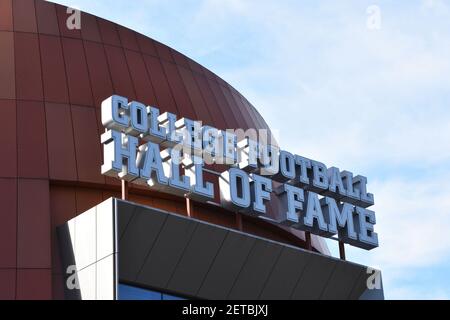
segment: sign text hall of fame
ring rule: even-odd
[[[102,174],[122,179],[133,183],[145,185],[154,190],[188,197],[194,200],[204,202],[213,201],[215,197],[213,184],[204,179],[205,166],[214,164],[227,165],[227,170],[221,173],[219,179],[220,201],[222,206],[229,210],[254,215],[265,215],[267,210],[266,205],[273,197],[279,197],[282,203],[284,219],[278,222],[291,227],[327,237],[337,236],[342,241],[351,245],[369,250],[378,246],[378,236],[374,229],[376,222],[375,213],[367,208],[374,205],[374,195],[367,192],[367,178],[359,175],[355,177],[350,171],[341,171],[335,167],[328,167],[323,163],[282,150],[277,146],[255,141],[248,137],[238,141],[234,130],[219,130],[187,118],[177,119],[177,115],[167,112],[161,114],[158,108],[145,105],[135,101],[129,102],[127,98],[115,95],[102,102],[102,122],[106,130],[101,139],[104,149],[104,163],[102,167]]]

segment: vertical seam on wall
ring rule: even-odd
[[[258,300],[262,299],[261,298],[261,296],[265,290],[272,275],[279,261],[281,256],[285,249],[285,247],[280,247],[280,250],[275,261],[274,262],[264,282],[260,292],[258,296]]]
[[[195,71],[192,71],[192,75],[194,82],[199,90],[200,95],[202,99],[204,102],[206,109],[210,115],[211,119],[211,120],[213,123],[212,125],[217,128],[218,127],[218,122],[217,124],[212,114],[212,113],[205,98],[205,96],[197,79],[196,78]],[[197,73],[198,76],[204,76],[203,74]],[[224,130],[227,128],[218,128],[220,130]],[[226,126],[226,123],[225,124]]]
[[[217,259],[218,256],[222,250],[224,244],[230,233],[230,232],[228,229],[222,240],[220,246],[217,250],[215,254],[213,259],[210,264],[207,271],[196,292],[195,295],[196,296],[198,297],[199,294],[214,264]]]
[[[163,62],[165,62],[165,60],[160,57],[158,57],[158,63],[160,64],[162,71],[164,77],[168,86],[170,94],[175,105],[175,109],[177,110],[177,114],[179,117],[183,117],[184,116],[180,109],[174,95],[172,87],[169,82],[167,74],[165,70]]]
[[[258,241],[257,239],[254,239],[254,241],[248,253],[239,270],[239,271],[236,276],[231,287],[230,288],[226,296],[226,300],[229,300],[229,296],[230,296],[241,274],[244,268],[248,261],[250,256],[254,249]]]
[[[134,82],[132,78],[131,73],[126,55],[125,50],[126,50],[122,42],[118,28],[118,25],[114,23],[113,25],[118,37],[119,41],[119,42],[121,45],[120,49],[122,51],[125,63],[128,73],[130,79],[130,83],[132,87],[134,94],[136,100],[138,100],[137,93],[134,83]]]
[[[18,236],[19,230],[19,180],[18,176],[19,166],[19,154],[18,139],[19,141],[18,132],[18,116],[17,93],[17,79],[16,72],[17,70],[15,52],[16,52],[15,47],[14,9],[13,2],[11,1],[12,27],[12,47],[13,53],[14,75],[14,79],[15,87],[14,86],[15,93],[14,102],[16,117],[15,121],[16,123],[16,180],[16,217],[16,246],[15,250],[16,254],[15,277],[15,289],[14,293],[15,299],[16,301],[18,297],[18,260],[19,254],[18,250],[19,244]]]
[[[355,278],[354,283],[352,286],[350,291],[346,299],[349,300],[350,300],[356,288],[358,283],[361,278],[364,278],[364,270],[365,269],[361,270],[359,275]],[[358,298],[359,300],[359,297]]]
[[[155,88],[153,83],[152,78],[150,74],[149,69],[145,60],[144,56],[153,57],[152,55],[145,54],[145,53],[140,51],[139,54],[141,55],[142,61],[144,65],[145,70],[144,70],[148,78],[150,85],[152,88],[154,95],[155,100],[158,107],[162,107],[158,105],[160,104],[159,103]]]
[[[245,112],[245,106],[242,105],[242,108],[237,100],[233,91],[234,89],[238,95],[240,93],[235,89],[229,85],[227,89],[231,96],[231,97],[235,102],[237,109],[240,113],[243,120],[246,125],[247,128],[245,129],[250,129],[253,125],[253,123],[252,122],[248,122],[247,118],[248,114],[246,113]],[[246,115],[243,114],[245,113]]]
[[[185,255],[186,251],[192,240],[200,224],[197,222],[190,221],[192,222],[190,223],[196,223],[196,226],[195,224],[194,229],[189,237],[189,239],[185,244],[182,252],[179,258],[176,263],[172,273],[165,285],[166,290],[167,288],[170,284],[178,268],[178,267],[182,260]]]
[[[158,230],[154,240],[152,244],[145,255],[141,266],[135,276],[134,281],[137,281],[144,268],[145,264],[158,240],[160,235],[166,224],[168,219],[169,215],[166,215],[162,224],[161,225],[160,229]],[[133,210],[133,215],[130,220],[131,224],[131,220],[135,218],[135,216],[139,214]],[[124,235],[125,233],[126,229],[125,231],[124,229]]]
[[[184,81],[179,70],[179,66],[176,61],[173,54],[173,51],[169,49],[169,51],[173,59],[176,71],[183,87],[186,93],[188,100],[189,100],[196,118],[196,122],[197,121],[201,120],[196,110],[195,109],[194,104],[190,96]]]
[[[46,105],[45,93],[43,76],[42,57],[41,50],[40,37],[38,27],[37,18],[36,7],[36,3],[35,1],[33,2],[35,10],[36,28],[37,30],[35,35],[36,35],[37,40],[39,57],[40,69],[40,74],[42,89],[42,93],[43,97],[42,102],[44,114],[44,120],[46,145],[47,165],[47,182],[50,178],[49,158],[48,147],[48,141],[47,126]],[[51,225],[51,220],[50,222],[50,227]]]
[[[301,280],[302,279],[305,272],[308,266],[310,265],[311,261],[311,257],[310,257],[305,264],[301,271],[291,292],[289,296],[289,300],[292,300],[292,297]]]
[[[322,300],[322,298],[325,292],[326,288],[327,288],[332,277],[336,271],[337,267],[337,262],[334,262],[334,266],[332,271],[328,277],[326,282],[325,283],[323,288],[319,297],[319,300]]]
[[[228,90],[223,85],[219,83],[219,88],[221,91],[226,101],[227,105],[228,105],[236,120],[236,125],[238,126],[234,129],[243,129],[241,124],[239,118],[243,118],[243,117],[235,101],[231,95],[229,91],[225,91]],[[244,122],[245,124],[245,120],[244,118]],[[231,101],[228,100],[232,99],[231,100]],[[233,103],[234,100],[234,105]]]
[[[50,280],[49,289],[51,299],[53,296],[52,275],[53,271],[52,264],[52,222],[50,200],[50,185],[49,181],[50,177],[49,158],[48,149],[47,121],[45,102],[46,102],[43,75],[43,70],[41,49],[40,38],[39,34],[37,13],[36,6],[36,1],[37,0],[33,1],[34,10],[34,14],[36,21],[36,36],[38,45],[38,49],[40,66],[40,71],[42,90],[43,100],[42,102],[44,114],[44,121],[46,145],[47,165],[47,171],[46,186],[48,194],[47,200],[48,208],[48,225],[50,230],[48,247],[49,251],[49,263]]]
[[[211,79],[209,79],[205,74],[205,79],[207,87],[208,87],[212,94],[212,96],[216,103],[218,112],[221,114],[224,120],[226,126],[225,131],[226,129],[230,129],[234,126],[230,126],[229,120],[227,118],[223,112],[219,102],[219,100],[215,93],[210,83]],[[234,116],[231,112],[231,114],[234,120]]]
[[[75,137],[75,133],[73,121],[73,114],[72,110],[71,97],[69,87],[69,78],[67,72],[66,61],[65,52],[64,54],[63,38],[59,23],[58,22],[58,15],[57,10],[55,4],[53,4],[53,8],[56,16],[59,36],[57,37],[59,41],[62,56],[64,65],[64,73],[66,81],[66,86],[68,101],[69,111],[71,119],[70,119],[72,134],[72,143],[74,150],[75,165],[76,175],[77,181],[79,181],[78,165],[76,148]],[[76,210],[75,215],[77,212]],[[50,174],[49,177],[50,179]]]
[[[93,87],[87,58],[87,54],[85,46],[85,42],[84,40],[80,29],[80,40],[82,45],[84,56],[84,62],[86,67],[91,95],[92,102],[92,106],[94,113],[95,125],[97,128],[97,133],[98,137],[101,137],[102,131],[101,133],[101,128],[98,127],[99,121],[98,117],[97,116],[97,108],[95,104],[95,99],[93,91]],[[102,39],[102,43],[103,39],[101,35],[100,29],[98,26],[97,18],[95,18],[100,37]],[[100,153],[102,159],[103,157],[103,148],[100,148]],[[103,184],[107,183],[106,182],[106,178],[102,176],[103,180]],[[103,50],[105,50],[104,48],[103,42],[102,44]],[[103,199],[103,190],[102,192],[102,201]],[[80,28],[83,28],[82,27],[82,21],[81,24]],[[105,54],[106,61],[108,62]],[[74,138],[75,140],[75,135]]]
[[[210,79],[210,81],[214,82],[217,86],[218,93],[223,96],[224,100],[223,100],[225,105],[227,105],[234,121],[234,129],[239,129],[239,127],[240,127],[238,118],[236,118],[235,113],[235,111],[228,101],[228,99],[226,98],[224,93],[221,87],[222,87],[220,83],[219,83],[217,79],[214,81]]]
[[[214,126],[213,121],[214,123],[213,118],[206,102],[203,96],[200,88],[197,83],[195,79],[194,71],[189,68],[186,68],[181,65],[179,65],[175,63],[176,69],[177,67],[177,72],[179,75],[182,83],[187,93],[189,99],[190,99],[194,112],[199,120],[201,120],[201,119],[198,112],[196,111],[195,106],[191,98],[183,77],[181,75],[180,68],[185,68],[187,72],[189,72],[191,75],[194,82],[193,83],[197,88],[200,95],[200,99],[201,99],[208,115],[209,119],[212,122],[208,125]]]

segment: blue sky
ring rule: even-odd
[[[450,0],[383,1],[241,0],[170,0],[96,0],[61,0],[56,2],[76,7],[129,27],[173,47],[207,67],[229,82],[254,104],[272,128],[278,130],[281,147],[343,169],[369,176],[369,190],[375,194],[377,221],[376,229],[379,234],[380,248],[368,252],[352,248],[346,249],[349,260],[377,267],[382,270],[386,297],[392,299],[449,299],[450,293],[450,121]],[[367,28],[367,7],[374,4],[380,9],[380,30]],[[336,244],[330,241],[330,249],[337,255]]]

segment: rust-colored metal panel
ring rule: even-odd
[[[206,68],[203,68],[203,73],[206,77],[208,79],[213,81],[217,81],[214,79],[217,77],[213,72]]]
[[[13,11],[14,31],[31,32],[35,33],[37,30],[36,16],[35,9],[34,0],[13,0]]]
[[[68,25],[67,21],[72,22],[71,18],[74,13],[73,11],[68,13],[67,7],[66,6],[56,5],[57,15],[59,28],[60,32],[63,37],[71,38],[75,38],[77,39],[81,38],[81,32],[78,28],[73,28],[69,29],[67,23]]]
[[[235,116],[233,112],[229,112],[229,110],[232,110],[224,96],[223,93],[220,88],[218,83],[214,80],[207,78],[207,82],[217,102],[218,107],[220,111],[224,117],[226,121],[228,128],[238,129],[240,127],[238,121]]]
[[[90,14],[82,12],[81,17],[81,34],[83,39],[86,40],[98,42],[101,42],[101,37],[96,17]]]
[[[0,0],[0,31],[12,31],[13,29],[13,21],[12,4],[12,0]]]
[[[130,72],[133,83],[134,88],[137,96],[137,100],[147,104],[157,106],[157,101],[152,84],[146,70],[145,64],[141,53],[129,50],[125,50],[125,54],[127,62]]]
[[[58,275],[52,274],[52,299],[55,300],[64,300],[65,298],[65,294],[64,290],[66,282],[65,279],[66,278],[62,275]]]
[[[97,189],[80,188],[76,188],[76,204],[77,214],[79,214],[84,212],[90,209],[103,201],[103,198],[102,191]]]
[[[251,123],[247,122],[246,118],[243,117],[239,107],[233,97],[231,93],[228,89],[228,85],[227,87],[221,85],[219,86],[230,108],[230,110],[234,115],[238,125],[237,129],[238,128],[242,129],[251,127]]]
[[[163,112],[168,111],[174,113],[179,114],[174,100],[167,81],[166,77],[162,68],[160,60],[152,56],[144,55],[144,61],[146,65],[148,74],[149,74],[158,102],[158,105]]]
[[[194,110],[190,99],[183,82],[178,72],[177,66],[175,64],[164,61],[162,61],[163,68],[167,77],[169,85],[173,94],[174,99],[180,112],[179,117],[187,117],[191,119],[200,119],[196,114]]]
[[[18,184],[18,236],[17,234],[18,243],[17,254],[18,268],[51,268],[50,219],[49,190],[49,185],[48,180],[26,179],[19,179]]]
[[[63,274],[65,270],[62,270],[58,238],[56,232],[56,227],[75,217],[76,215],[76,192],[74,187],[50,186],[50,202],[51,224],[52,229],[51,242],[52,270],[52,274]]]
[[[256,114],[255,111],[248,101],[249,100],[245,99],[241,94],[240,96],[241,100],[249,114],[255,126],[255,128],[260,129],[265,129],[265,125],[261,122],[259,118]]]
[[[255,128],[255,120],[252,119],[247,111],[245,106],[240,98],[240,94],[235,90],[231,87],[229,87],[229,88],[238,108],[241,112],[242,116],[245,120],[246,124],[247,122],[248,127],[243,127],[244,129],[248,129]]]
[[[54,4],[46,1],[36,1],[36,12],[38,32],[41,34],[45,34],[59,36],[59,30],[58,21],[56,13],[56,9]]]
[[[198,120],[201,120],[204,124],[208,125],[213,126],[213,121],[209,111],[203,98],[201,92],[196,83],[191,70],[181,66],[177,66],[179,73],[184,84],[187,92],[189,96],[196,114]]]
[[[42,67],[42,75],[45,101],[50,102],[69,103],[68,89],[67,84],[65,67],[60,39],[58,37],[43,35],[39,35]]]
[[[15,269],[0,269],[0,300],[12,300],[16,299],[16,274],[17,270]]]
[[[115,198],[122,199],[121,192],[117,191],[113,191],[107,190],[102,192],[103,201],[104,201],[110,198]]]
[[[51,284],[52,282],[50,269],[18,269],[17,272],[17,299],[22,300],[47,300],[52,298],[52,288]]]
[[[49,177],[54,180],[69,181],[77,181],[77,174],[76,157],[72,124],[71,110],[70,105],[46,103],[45,107],[48,149]]]
[[[91,80],[91,87],[94,99],[94,106],[99,109],[102,101],[113,94],[114,92],[108,65],[105,54],[104,48],[102,44],[85,41],[84,44],[86,55],[88,68],[89,72],[89,76]]]
[[[188,58],[184,55],[176,50],[172,49],[171,48],[171,52],[174,60],[177,65],[180,66],[190,69],[189,68]]]
[[[206,103],[206,105],[213,119],[214,123],[217,128],[222,130],[226,129],[231,128],[228,124],[222,113],[208,84],[205,76],[201,74],[194,72],[194,77],[199,87],[203,97]]]
[[[116,29],[116,25],[109,21],[102,19],[97,19],[101,36],[103,43],[115,46],[121,46],[120,39]]]
[[[104,177],[101,173],[101,164],[102,166],[100,139],[97,128],[95,110],[92,108],[77,106],[72,106],[72,117],[74,133],[76,155],[78,176],[80,181],[103,184],[105,181]]]
[[[58,226],[68,221],[73,218],[77,215],[76,188],[74,187],[68,187],[64,186],[52,185],[50,188],[50,203],[51,223],[53,227]]]
[[[92,98],[92,93],[88,73],[87,65],[82,41],[77,39],[62,38],[63,50],[65,60],[69,91],[70,102],[74,104],[92,106],[93,103]]]
[[[124,52],[122,48],[108,45],[105,45],[105,50],[108,63],[111,74],[114,89],[116,94],[118,94],[127,97],[131,100],[136,99],[136,95],[134,91]]]
[[[200,64],[193,60],[188,58],[188,63],[192,71],[194,71],[200,74],[203,74],[203,68]]]
[[[154,198],[152,202],[154,207],[159,209],[171,212],[177,212],[177,206],[176,202],[169,200],[164,199],[160,199]]]
[[[156,57],[158,56],[153,40],[141,34],[137,33],[136,37],[141,53],[149,55]]]
[[[0,179],[0,192],[2,199],[2,207],[0,211],[0,269],[5,268],[16,268],[16,257],[17,221],[17,179]]]
[[[42,102],[28,101],[17,101],[17,131],[18,153],[18,176],[24,178],[48,178],[47,142],[46,137],[46,123],[44,105]]]
[[[263,143],[267,143],[267,140],[263,131],[259,131],[260,129],[264,129],[264,127],[255,114],[251,107],[245,98],[244,100],[240,94],[238,97],[241,101],[253,122],[252,127],[255,130],[251,130],[256,133],[255,140],[256,138]]]
[[[14,46],[14,40],[13,33],[4,31],[0,31],[0,92],[0,99],[15,99],[16,94],[15,89],[15,69]]]
[[[130,201],[143,204],[143,205],[152,206],[153,208],[153,198],[150,196],[144,197],[146,196],[133,195],[133,194],[129,196],[129,201]]]
[[[136,38],[136,33],[131,30],[122,26],[117,26],[117,28],[119,35],[121,44],[123,48],[139,52],[139,47]]]
[[[0,111],[3,117],[9,120],[4,122],[2,127],[3,131],[0,137],[0,144],[3,156],[0,159],[0,177],[17,177],[17,148],[16,125],[16,102],[13,100],[0,100]]]
[[[16,87],[17,99],[34,100],[43,100],[43,93],[41,73],[40,57],[38,37],[37,34],[23,33],[14,33],[15,55],[16,77]]]
[[[171,53],[169,48],[163,44],[157,41],[154,41],[154,42],[158,56],[159,56],[159,58],[169,62],[174,62],[173,57]]]
[[[77,215],[76,191],[75,187],[60,186],[56,185],[52,185],[50,188],[50,201],[51,223],[54,227],[58,226],[64,223],[73,218]]]

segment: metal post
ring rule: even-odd
[[[339,242],[339,247],[340,259],[342,260],[346,260],[345,247],[345,246],[344,242],[340,241]]]
[[[128,200],[129,190],[128,182],[124,180],[123,181],[122,179],[121,184],[122,200]]]
[[[188,197],[186,195],[186,206],[187,216],[189,217],[193,217],[194,215],[194,211],[193,204],[192,200]]]
[[[238,212],[237,211],[235,215],[236,221],[236,226],[239,231],[243,231],[243,225],[242,214]]]
[[[305,233],[306,249],[312,251],[312,248],[311,233],[307,231]]]

